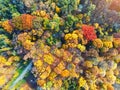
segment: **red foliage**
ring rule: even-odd
[[[93,26],[85,25],[83,25],[82,28],[83,34],[88,41],[96,39],[97,37]]]

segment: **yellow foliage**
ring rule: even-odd
[[[62,61],[57,65],[58,66],[54,68],[54,70],[57,74],[61,74],[61,72],[65,69],[65,65],[63,61]]]
[[[79,83],[79,87],[84,87],[86,84],[86,80],[82,77],[80,77],[78,83]]]
[[[40,13],[41,17],[45,17],[46,16],[46,12],[44,11],[40,11]]]
[[[2,52],[10,50],[12,48],[3,48],[1,49],[0,50],[1,52],[2,50]]]
[[[31,38],[29,34],[25,32],[26,33],[22,33],[18,35],[18,40],[22,42],[25,42],[26,40],[30,40]]]
[[[72,47],[73,48],[77,46],[78,42],[78,35],[73,33],[71,34],[66,34],[65,37],[67,47]],[[65,45],[64,47],[66,47]]]
[[[58,14],[61,10],[57,5],[55,8],[55,9]]]
[[[45,79],[49,76],[49,73],[46,71],[44,72],[40,75],[40,78],[44,80]]]
[[[5,64],[5,65],[9,66],[13,63],[8,61],[7,61]]]
[[[37,67],[41,67],[43,64],[44,63],[40,60],[36,60],[38,61],[34,62],[34,65]]]
[[[82,52],[86,50],[86,47],[84,45],[78,44],[77,48]]]
[[[93,83],[90,83],[90,87],[89,85],[90,89],[91,90],[97,90],[97,86]]]
[[[114,90],[114,88],[111,84],[107,84],[107,90]]]
[[[13,77],[14,78],[18,77],[19,75],[18,71],[17,73],[16,71]]]
[[[47,66],[46,70],[49,75],[51,72],[51,67],[49,66]]]
[[[116,47],[116,48],[120,46],[120,38],[114,38],[113,41],[114,47]]]
[[[12,56],[10,57],[9,57],[8,61],[12,62],[15,61],[19,61],[20,59],[20,57],[18,56]]]
[[[115,63],[119,63],[120,61],[120,54],[116,56],[115,55],[114,60],[117,62]]]
[[[53,81],[55,89],[55,90],[59,90],[61,88],[62,84],[62,80],[60,78],[59,80],[55,80]]]
[[[117,67],[114,71],[115,76],[118,76],[119,74],[119,69]]]
[[[108,84],[104,83],[103,82],[102,89],[107,90],[107,85]],[[101,88],[101,87],[100,86],[100,88]]]
[[[103,43],[102,40],[97,38],[98,39],[93,40],[93,45],[98,48],[102,48],[103,47]]]
[[[45,67],[44,65],[43,67],[43,62],[41,60],[37,60],[34,64],[38,72],[40,73],[39,76],[43,81],[45,79],[50,75],[51,71],[51,67],[49,66]]]
[[[44,57],[43,57],[45,62],[51,65],[54,61],[54,59],[52,55],[53,54],[45,54]]]
[[[98,29],[99,27],[99,23],[94,23],[95,29]]]
[[[54,53],[57,57],[62,57],[63,55],[62,50],[56,49],[55,48]]]
[[[13,31],[13,27],[9,24],[9,20],[4,21],[2,24],[2,26],[7,32],[11,33]]]
[[[71,67],[70,69],[69,67],[70,77],[73,77],[78,78],[79,76],[80,75],[76,73],[76,67],[72,62]]]
[[[31,41],[31,37],[28,33],[24,32],[26,33],[22,33],[18,35],[18,41],[20,41],[24,47],[25,49],[29,50],[33,47],[34,43],[34,42]]]
[[[99,71],[99,75],[103,77],[104,76],[106,75],[106,71],[100,68]]]
[[[66,34],[65,36],[65,40],[77,39],[78,37],[78,35],[73,33],[74,34]]]
[[[37,80],[37,84],[40,86],[45,86],[43,85],[47,82],[44,80]]]
[[[54,70],[57,74],[61,74],[62,71],[63,70],[58,67],[55,67]]]
[[[73,34],[77,34],[80,39],[83,39],[83,34],[80,30],[77,30],[73,31]]]
[[[74,69],[71,73],[70,71],[70,76],[74,78],[78,78],[79,76],[80,75],[76,73]]]
[[[22,85],[22,88],[21,86],[19,90],[32,90],[29,86],[29,85],[25,83],[26,84]]]
[[[106,74],[106,78],[109,83],[114,84],[116,80],[116,76],[115,78],[114,73],[111,69],[110,71],[107,71]]]
[[[0,64],[5,64],[6,62],[6,61],[5,57],[1,56],[0,57]]]
[[[19,61],[20,59],[20,57],[18,56],[14,56],[14,61]]]
[[[0,86],[2,86],[6,83],[6,79],[5,75],[1,76],[0,77]]]
[[[96,76],[97,75],[99,74],[99,68],[97,66],[93,66],[93,68],[91,70],[92,74]]]
[[[85,61],[84,66],[89,68],[93,68],[91,67],[93,66],[91,61]]]
[[[53,81],[54,79],[57,75],[55,72],[51,72],[48,78],[49,80]]]
[[[64,51],[63,54],[63,60],[67,62],[71,62],[72,60],[73,55],[69,52],[68,51]]]
[[[34,44],[35,43],[30,41],[32,40],[26,40],[26,41],[22,43],[25,49],[30,50]]]
[[[41,16],[39,17],[44,17],[48,14],[45,13],[47,12],[42,10],[40,11],[36,11],[32,12],[32,15]]]
[[[78,28],[80,28],[82,25],[82,23],[76,23],[75,27],[76,26]],[[80,15],[80,20],[82,18]]]
[[[0,56],[0,64],[6,65],[9,66],[15,61],[19,61],[21,59],[17,56],[12,56],[7,60],[4,58],[6,57]]]
[[[63,61],[62,61],[58,64],[57,68],[58,66],[61,70],[65,69],[65,65]]]
[[[113,47],[113,43],[110,41],[104,41],[103,44],[104,47],[111,48]]]
[[[36,11],[32,12],[32,15],[40,16],[40,12],[39,11]]]
[[[40,78],[43,80],[47,78],[50,74],[51,73],[51,69],[49,65],[48,68],[47,66],[45,70],[40,76]]]
[[[120,84],[120,78],[117,78],[116,81],[117,84]]]
[[[77,15],[80,20],[83,19],[83,14],[78,14],[80,15]]]

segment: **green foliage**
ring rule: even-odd
[[[49,29],[49,24],[50,20],[47,18],[45,18],[43,24],[43,25],[45,29]]]
[[[46,43],[51,46],[51,45],[55,45],[57,40],[51,36],[50,37],[46,39]]]
[[[1,34],[0,37],[0,53],[6,51],[10,50],[11,49],[10,46],[10,42],[8,38],[6,38],[8,37],[3,34]]]
[[[78,10],[77,9],[79,2],[79,0],[58,0],[58,1],[57,5],[61,8],[62,14],[66,14],[67,15],[68,14],[72,14],[70,13],[74,10]]]
[[[54,15],[53,20],[50,21],[49,25],[50,29],[55,31],[58,32],[59,31],[60,19],[57,15]]]
[[[31,12],[38,10],[37,9],[37,5],[35,4],[34,3],[31,7],[30,13]]]
[[[57,32],[61,29],[59,28],[60,22],[60,17],[56,14],[54,15],[52,20],[46,19],[45,18],[43,24],[45,29],[48,29],[54,31],[52,32]]]
[[[72,15],[68,15],[66,21],[65,26],[72,27],[77,20],[77,18],[76,17]]]
[[[75,79],[71,78],[67,79],[63,81],[63,85],[62,90],[79,90],[78,88],[77,81]],[[83,89],[79,89],[81,90]]]
[[[3,34],[1,34],[0,37],[0,48],[8,47],[10,44],[10,42],[8,38],[6,38],[8,37]]]
[[[74,30],[75,26],[75,25],[78,21],[78,17],[77,19],[75,16],[68,14],[70,15],[67,15],[65,22],[64,28],[64,32],[67,33],[72,32]]]
[[[95,10],[96,6],[95,5],[91,3],[87,8],[88,10],[87,14],[90,16],[92,15],[92,11]]]
[[[23,29],[22,22],[22,18],[18,16],[19,17],[14,17],[12,20],[12,21],[13,26],[17,27],[15,29],[23,30],[21,29]]]
[[[33,19],[33,27],[36,29],[38,29],[42,27],[43,18],[39,17],[35,17],[37,18]],[[45,24],[47,24],[46,22]],[[46,27],[46,26],[45,25],[45,27]]]
[[[0,20],[8,19],[12,19],[10,18],[20,15],[19,11],[17,9],[17,5],[12,3],[11,0],[0,0]],[[13,1],[14,1],[15,0],[13,0]]]
[[[4,52],[5,51],[11,50],[11,43],[9,38],[12,38],[10,36],[4,29],[0,28],[0,53]]]

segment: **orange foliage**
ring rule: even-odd
[[[61,76],[64,77],[68,77],[70,74],[71,73],[67,70],[65,70],[61,72]]]
[[[112,0],[112,2],[109,8],[110,10],[114,10],[118,12],[120,11],[120,4],[119,6],[120,0]]]
[[[24,14],[20,17],[22,18],[23,29],[25,30],[29,30],[33,28],[32,21],[34,17],[28,14]]]
[[[110,84],[107,85],[107,90],[114,90],[114,87]]]

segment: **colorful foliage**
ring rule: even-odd
[[[97,37],[93,26],[85,25],[83,25],[82,28],[83,34],[88,41],[96,39]]]
[[[92,12],[94,9],[96,12],[95,5],[91,2],[95,1],[85,0],[38,0],[36,1],[32,0],[30,1],[24,0],[26,7],[30,9],[34,6],[32,10],[20,15],[13,14],[14,17],[9,20],[2,21],[0,22],[1,28],[7,31],[5,32],[0,30],[0,89],[1,87],[5,90],[11,88],[15,88],[20,89],[20,85],[25,81],[19,80],[24,78],[28,70],[32,70],[30,71],[34,76],[34,80],[30,77],[28,81],[29,86],[33,86],[35,90],[37,89],[37,85],[43,89],[68,90],[114,90],[113,84],[119,83],[119,74],[120,52],[120,36],[119,29],[120,29],[118,24],[112,25],[108,23],[104,23],[104,20],[100,19],[101,23],[97,22],[97,19],[92,17],[97,15],[100,11],[93,13]],[[29,89],[27,85],[21,89]],[[8,38],[6,33],[7,33],[12,37]],[[32,62],[30,64],[26,63],[30,61]],[[101,9],[103,7],[97,7]],[[36,9],[36,11],[33,10]]]
[[[11,33],[13,29],[14,28],[10,25],[10,21],[8,20],[7,20],[2,23],[2,27],[8,32]]]

